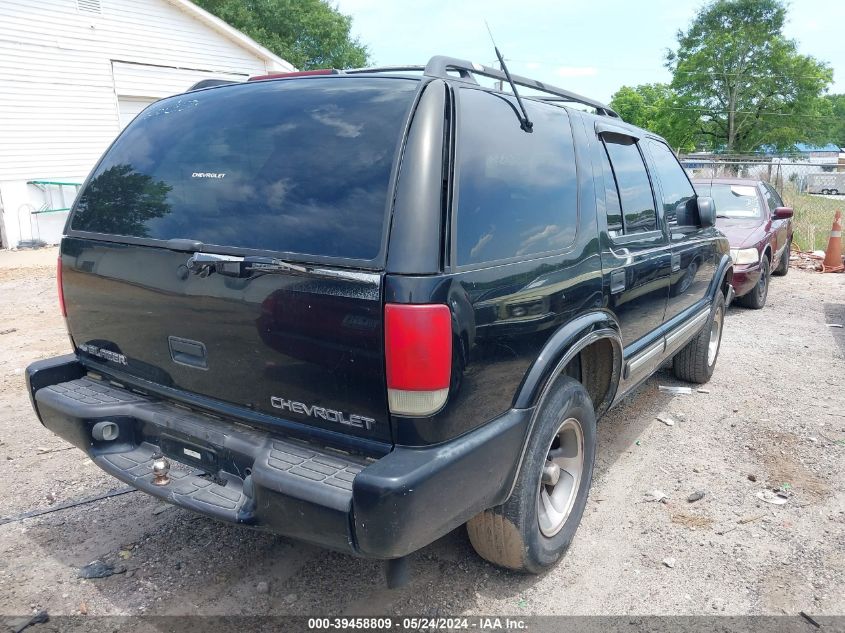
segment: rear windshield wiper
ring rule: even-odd
[[[251,278],[259,275],[285,273],[355,281],[359,276],[361,281],[365,281],[365,275],[343,271],[337,271],[292,263],[277,258],[252,256],[243,257],[201,252],[192,254],[186,265],[190,272],[201,277],[206,277],[214,273],[227,277],[244,278]]]
[[[290,263],[278,259],[266,257],[241,257],[210,253],[199,252],[193,254],[186,264],[190,272],[201,277],[206,277],[214,273],[224,276],[242,278],[250,277],[256,274],[269,273],[290,273],[307,274],[309,271],[307,267]]]

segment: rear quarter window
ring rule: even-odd
[[[130,124],[101,161],[78,200],[71,221],[70,230],[160,240],[179,238],[238,249],[300,254],[305,259],[311,256],[372,261],[381,255],[393,162],[419,82],[410,79],[353,77],[274,81],[216,88],[165,99],[150,106]]]
[[[454,207],[456,215],[456,256],[459,267],[516,258],[526,258],[563,249],[574,243],[578,220],[577,185],[575,154],[568,113],[563,108],[524,101],[533,125],[533,133],[526,133],[520,127],[515,101],[509,96],[470,89],[461,89],[459,99],[457,197]]]

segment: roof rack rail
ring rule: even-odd
[[[503,71],[464,60],[443,56],[434,56],[429,60],[424,73],[430,76],[443,77],[447,76],[449,70],[462,70],[501,81],[508,81],[507,77]],[[533,79],[511,74],[511,78],[515,84],[550,94],[560,98],[559,100],[583,104],[596,109],[597,113],[616,118],[620,118],[618,114],[606,105],[600,102],[567,90],[556,87]]]
[[[621,119],[620,115],[608,106],[595,101],[584,98],[579,95],[573,95],[578,98],[572,98],[560,96],[553,96],[549,97],[543,96],[534,96],[535,99],[546,102],[553,103],[580,103],[595,108],[597,112],[597,114]]]
[[[359,73],[409,71],[422,72],[427,76],[454,79],[449,71],[458,72],[459,79],[478,84],[473,75],[479,75],[505,82],[509,81],[506,74],[501,70],[476,63],[446,56],[433,56],[425,66],[414,65],[400,66],[389,66],[346,70],[345,73]],[[552,95],[551,97],[531,97],[546,101],[579,103],[594,108],[598,114],[615,118],[622,118],[612,109],[603,103],[567,90],[532,79],[517,75],[511,74],[511,78],[515,84]]]
[[[428,74],[428,65],[396,65],[394,66],[389,66],[369,67],[345,70],[344,72],[348,74],[354,74],[380,72],[400,72],[404,71],[421,72]],[[462,69],[456,68],[460,79],[476,83],[471,72],[466,69]]]

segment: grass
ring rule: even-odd
[[[798,193],[794,188],[786,186],[783,192],[784,202],[794,209],[793,223],[794,227],[794,234],[793,243],[802,250],[823,250],[827,248],[828,241],[834,216],[836,210],[845,210],[845,198],[838,200],[817,195],[803,194]]]

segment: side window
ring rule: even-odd
[[[657,177],[660,183],[663,199],[664,214],[670,225],[698,225],[697,211],[689,201],[696,199],[696,193],[685,172],[673,153],[665,144],[649,139],[647,142],[653,158]]]
[[[605,175],[606,207],[608,231],[613,238],[624,233],[622,210],[616,183],[610,163],[606,152],[602,150],[603,171]]]
[[[773,213],[776,208],[784,205],[778,193],[767,183],[763,183],[765,196],[768,204],[770,213]]]
[[[525,102],[529,116],[534,124],[534,131],[528,134],[521,129],[514,100],[509,96],[472,89],[461,89],[459,104],[457,199],[455,203],[457,265],[471,265],[561,250],[574,242],[578,223],[577,184],[574,147],[568,114],[562,107]]]
[[[615,180],[622,211],[625,235],[641,232],[653,231],[657,229],[657,220],[653,195],[650,183],[643,159],[635,140],[629,137],[613,134],[604,134],[604,143]]]

